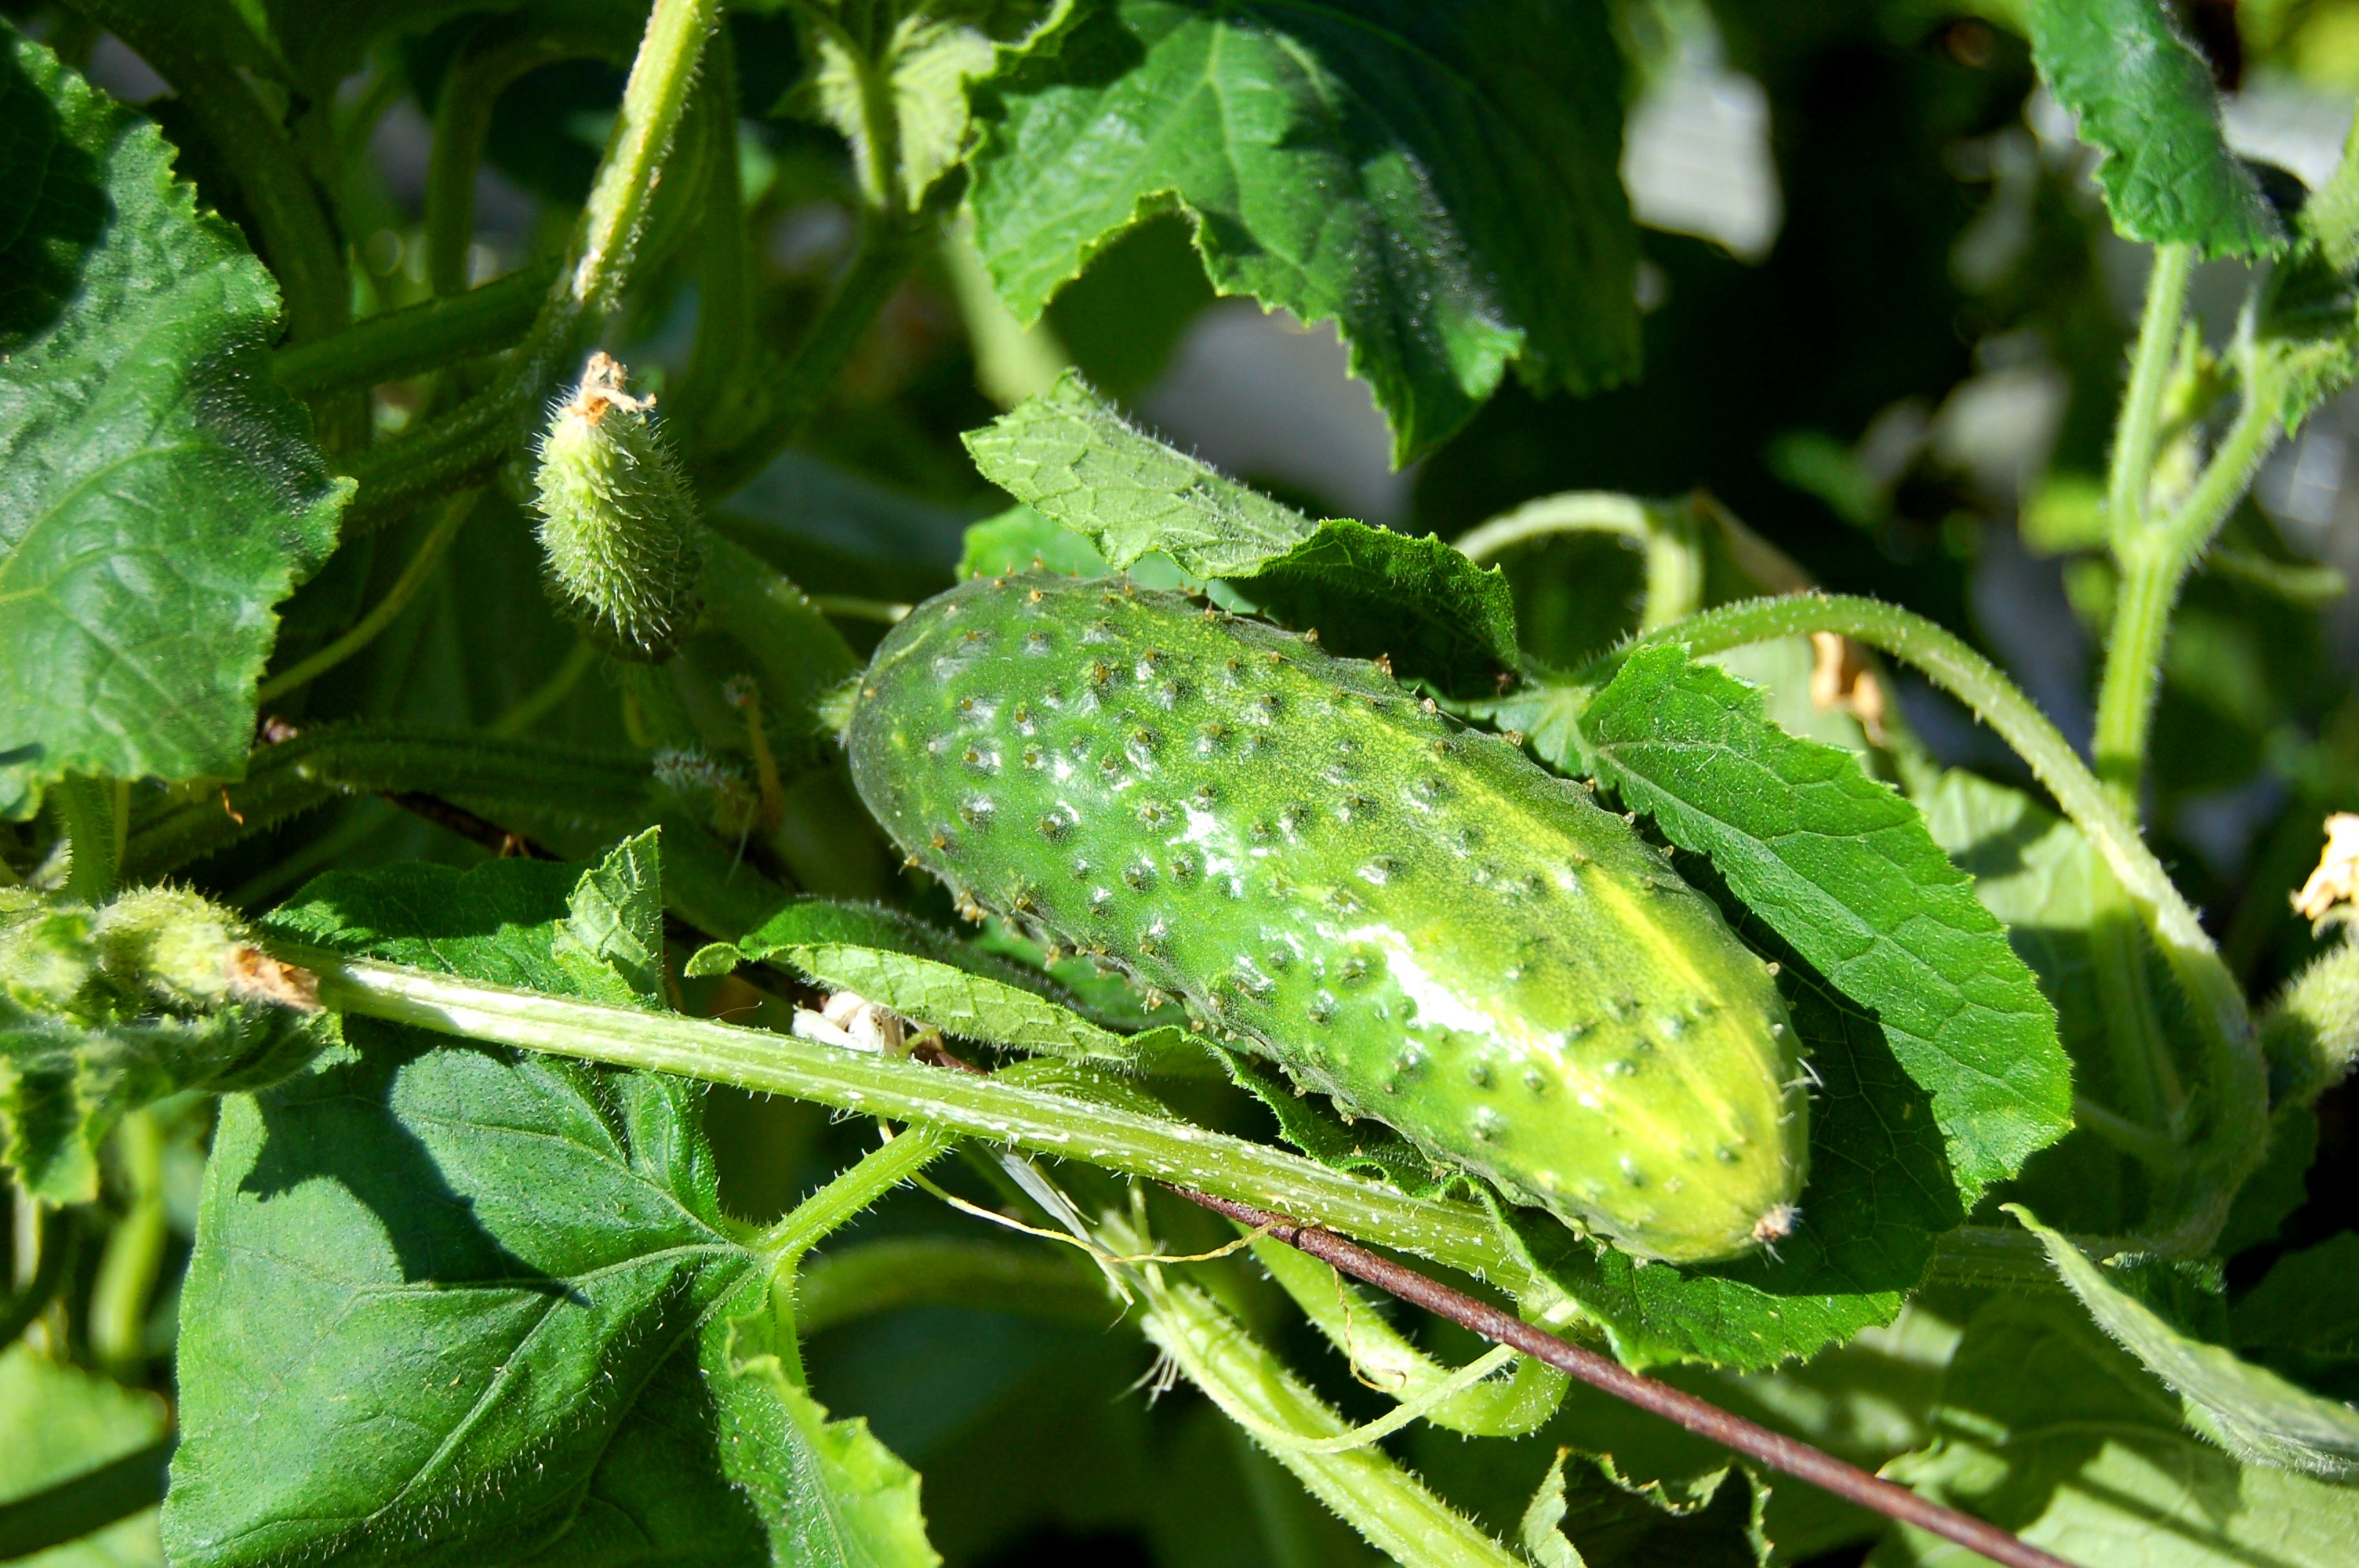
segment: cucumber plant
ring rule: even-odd
[[[1093,0],[498,0],[322,8],[279,0],[8,0],[0,44],[0,1558],[203,1565],[633,1560],[895,1565],[1057,1558],[1462,1565],[1670,1561],[2342,1563],[2359,1537],[2347,1081],[2359,1040],[2351,817],[2359,786],[2334,459],[2359,350],[2359,156],[2287,173],[2232,151],[2221,94],[2333,91],[2345,6],[2202,8],[2200,44],[2166,0],[1919,4]],[[1701,103],[1773,127],[1707,191],[1680,147]],[[1231,295],[1335,336],[1314,380],[1284,381],[1312,352]],[[1389,467],[1326,416],[1342,385]]]

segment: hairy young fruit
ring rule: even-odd
[[[859,793],[897,840],[962,898],[1123,968],[1139,983],[1179,995],[1312,1089],[1642,1257],[1685,1262],[1728,1259],[1788,1233],[1805,1170],[1807,1104],[1790,1029],[1767,968],[1625,823],[1497,738],[1459,729],[1370,665],[1329,657],[1310,642],[1165,594],[1038,576],[973,580],[919,607],[884,640],[864,680],[845,738]]]
[[[655,664],[668,659],[697,619],[700,554],[693,494],[651,416],[654,401],[626,392],[627,371],[609,355],[592,354],[573,396],[554,407],[540,442],[535,481],[540,537],[551,590],[592,640],[616,655]]]

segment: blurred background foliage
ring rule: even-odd
[[[1180,444],[1307,510],[1453,537],[1526,500],[1569,489],[1710,494],[1823,585],[1917,609],[1984,647],[2082,744],[2112,582],[2093,511],[2147,252],[2112,237],[2067,119],[2036,82],[2010,0],[1618,0],[1616,33],[1631,67],[1625,177],[1642,223],[1646,372],[1628,388],[1581,400],[1507,387],[1457,437],[1404,473],[1388,468],[1386,432],[1332,335],[1211,294],[1177,219],[1153,221],[1109,249],[1027,335],[999,312],[955,243],[918,270],[892,301],[803,446],[716,506],[716,523],[818,595],[900,604],[950,585],[966,525],[1006,503],[977,478],[957,438],[1069,362]],[[1308,1563],[1356,1559],[1362,1550],[1196,1396],[1125,1397],[1147,1368],[1140,1347],[1079,1313],[1068,1323],[930,1304],[820,1333],[810,1355],[816,1393],[838,1413],[859,1413],[923,1475],[934,1541],[952,1563]],[[2169,651],[2147,816],[2157,845],[2256,995],[2271,990],[2316,947],[2287,898],[2315,860],[2323,814],[2359,807],[2359,610],[2321,568],[2359,574],[2359,401],[2344,397],[2278,452],[2188,600]],[[353,713],[481,726],[551,699],[550,738],[607,741],[619,723],[614,687],[579,672],[574,632],[548,607],[516,498],[490,492],[418,604],[367,651],[302,693],[283,716],[308,724]],[[744,109],[735,156],[758,246],[762,331],[783,352],[812,312],[854,234],[849,162],[833,134],[768,109],[800,74],[793,25],[747,5],[730,18]],[[2359,93],[2359,0],[2191,0],[2182,14],[2230,97],[2231,145],[2314,186],[2334,166]],[[449,65],[477,17],[445,5],[442,22],[378,50],[348,83],[342,118],[376,150],[337,199],[370,312],[428,294],[420,210],[431,124]],[[588,183],[622,72],[617,59],[570,59],[524,75],[498,101],[467,270],[481,280],[557,246]],[[1712,1395],[1871,1464],[1918,1444],[1940,1354],[1904,1342],[1949,1333],[1936,1318],[1859,1353],[1880,1369],[1847,1384],[1841,1353],[1777,1384],[1698,1373]],[[1614,538],[1558,538],[1505,557],[1531,653],[1569,665],[1635,626],[1642,564]],[[266,906],[330,862],[465,856],[464,847],[376,799],[301,818],[201,865],[200,883],[242,905]],[[778,1214],[865,1136],[815,1109],[714,1091],[711,1117],[731,1207],[751,1217]],[[1488,1515],[1522,1506],[1563,1428],[1679,1465],[1680,1438],[1578,1396],[1546,1433],[1475,1451],[1438,1432],[1408,1441],[1409,1457],[1454,1497]],[[146,1184],[179,1237],[151,1318],[110,1352],[117,1376],[168,1391],[174,1299],[206,1129],[201,1109],[146,1112],[163,1176]],[[179,170],[237,221],[222,161],[129,52],[35,3],[0,9],[86,63],[100,84],[154,113],[182,148]],[[288,607],[286,646],[322,643],[381,595],[433,519],[421,516],[343,552]],[[2231,1262],[2232,1279],[2354,1224],[2359,1170],[2347,1088],[2324,1101],[2307,1198],[2277,1240]],[[684,367],[694,314],[694,266],[675,253],[639,297],[618,351],[656,388]],[[2017,780],[2020,766],[1961,712],[1905,676],[1896,685],[1908,724],[1940,761]],[[1771,1531],[1794,1558],[1859,1562],[1871,1522],[1793,1487],[1772,1502]],[[1348,1413],[1381,1410],[1301,1323],[1248,1292],[1241,1303]],[[2199,273],[2194,300],[2216,341],[2245,290],[2239,265]],[[906,1193],[863,1223],[862,1240],[943,1227],[942,1210]],[[740,1020],[777,1004],[730,980],[701,982],[691,1006]],[[826,843],[837,883],[886,874],[871,845]],[[42,1562],[153,1561],[133,1531]],[[0,1497],[38,1485],[29,1451],[0,1439]],[[1260,1110],[1208,1093],[1196,1115],[1252,1129]],[[379,424],[397,427],[412,411],[398,385],[379,395]],[[1815,1418],[1793,1413],[1815,1378],[1829,1389]],[[882,627],[847,619],[856,646]]]

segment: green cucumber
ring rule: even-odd
[[[909,855],[948,883],[970,913],[1000,912],[1045,940],[1093,954],[1191,1008],[1346,1110],[1389,1123],[1426,1150],[1641,1257],[1690,1263],[1734,1257],[1790,1232],[1807,1159],[1806,1077],[1771,970],[1627,824],[1499,738],[1465,730],[1416,699],[1377,665],[1332,657],[1309,641],[1169,593],[1038,575],[973,580],[920,606],[885,638],[863,680],[845,736],[855,784],[869,808]]]

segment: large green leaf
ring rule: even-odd
[[[2179,32],[2163,0],[2034,0],[2028,12],[2035,62],[2060,103],[2078,115],[2080,136],[2104,155],[2096,175],[2116,230],[2129,238],[2156,243],[2188,243],[2208,256],[2274,254],[2284,244],[2281,228],[2256,182],[2225,147],[2211,72],[2196,48]]]
[[[2349,1563],[2352,1541],[2359,1539],[2359,1491],[2297,1473],[2243,1463],[2184,1430],[2179,1400],[2100,1332],[2075,1304],[2058,1296],[1998,1295],[1972,1319],[1948,1374],[1933,1444],[1885,1467],[1886,1476],[1991,1520],[2077,1563],[2160,1568],[2324,1568]],[[1877,1552],[1877,1568],[1957,1563],[1958,1548],[1905,1527]]]
[[[1160,575],[1172,563],[1195,579],[1223,579],[1249,601],[1299,627],[1318,630],[1332,650],[1353,656],[1389,655],[1397,669],[1452,688],[1488,688],[1491,674],[1517,661],[1513,599],[1499,569],[1481,568],[1436,537],[1411,538],[1345,520],[1315,521],[1232,480],[1138,429],[1070,372],[1050,389],[965,438],[979,471],[1041,515],[1093,541],[1105,563],[1124,571],[1143,561]],[[1027,531],[1010,525],[1019,547]]]
[[[2315,407],[2359,375],[2359,159],[2352,156],[2359,141],[2359,125],[2355,125],[2333,176],[2303,205],[2292,250],[2267,278],[2256,339],[2279,371],[2280,417],[2288,430],[2296,428]]]
[[[1637,366],[1635,237],[1620,180],[1621,70],[1597,0],[1378,0],[1342,9],[1277,0],[1117,0],[1087,16],[1001,81],[973,166],[977,239],[1003,298],[1027,323],[1093,256],[1146,217],[1176,209],[1187,216],[1214,288],[1339,326],[1355,373],[1371,384],[1406,461],[1465,423],[1514,362],[1533,384],[1584,392],[1624,381]]]
[[[976,84],[992,77],[1060,25],[1073,10],[1072,0],[940,0],[934,4],[886,7],[867,19],[874,38],[864,46],[832,7],[799,6],[806,49],[816,63],[807,81],[788,94],[788,105],[832,125],[848,139],[862,180],[882,189],[884,172],[873,167],[880,153],[872,135],[871,82],[890,107],[897,179],[905,200],[913,209],[920,206],[932,186],[969,153],[972,135],[970,99]]]
[[[2096,1321],[2150,1370],[2183,1397],[2190,1423],[2240,1458],[2345,1481],[2359,1477],[2359,1410],[2296,1387],[2275,1373],[2184,1331],[2117,1281],[2063,1235],[2038,1222],[2026,1208],[2008,1206],[2038,1237],[2062,1278]]]
[[[1986,1184],[2013,1174],[2030,1153],[2060,1139],[2071,1126],[2071,1076],[2051,1009],[1996,920],[1975,901],[1970,881],[1941,854],[1915,806],[1864,773],[1852,752],[1787,735],[1762,719],[1759,692],[1668,645],[1638,652],[1589,707],[1582,726],[1606,778],[1680,847],[1707,855],[1743,901],[1850,998],[1875,1011],[1901,1065],[1932,1097],[1932,1112],[1948,1141],[1951,1165],[1970,1205]]]
[[[769,1275],[722,1219],[695,1088],[685,1081],[443,1043],[438,1036],[351,1019],[348,1048],[266,1096],[224,1101],[186,1290],[179,1368],[184,1433],[163,1528],[177,1563],[928,1563],[913,1499],[871,1529],[857,1491],[888,1459],[729,1348],[729,1314],[764,1309]],[[419,865],[324,877],[274,922],[287,936],[484,980],[574,995],[639,998],[657,902],[652,840],[639,839],[591,870],[508,860],[465,873]]]
[[[153,124],[96,92],[44,49],[7,31],[0,46],[0,816],[23,816],[61,774],[228,778],[240,775],[255,722],[255,686],[277,631],[273,606],[325,558],[352,484],[328,476],[299,407],[277,386],[266,362],[279,308],[275,283],[225,222],[197,209],[193,188],[172,178],[171,151]]]

